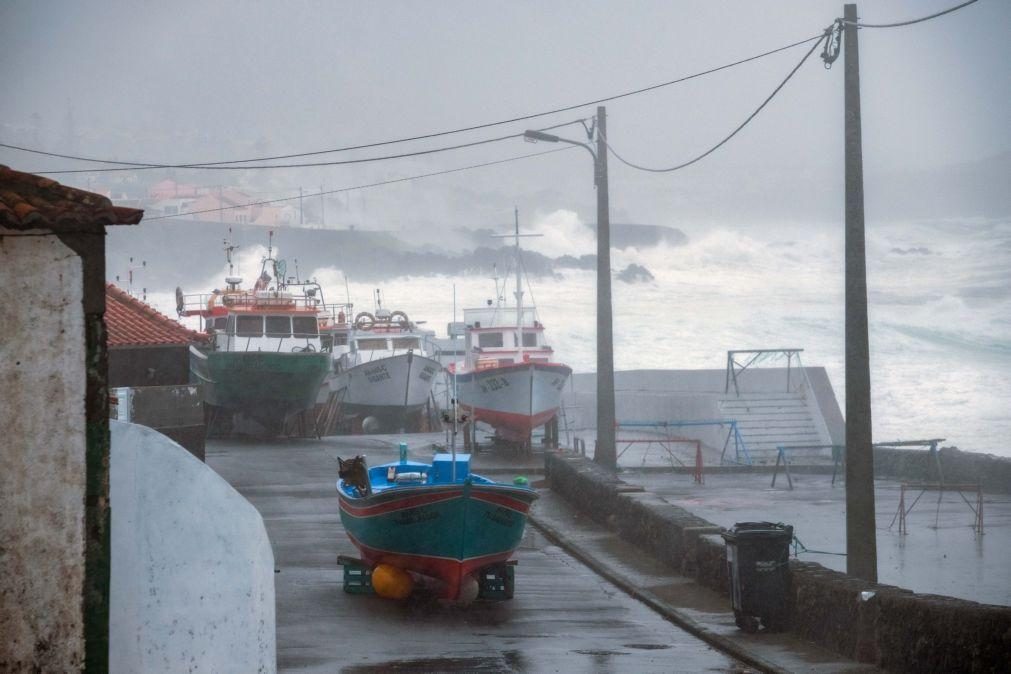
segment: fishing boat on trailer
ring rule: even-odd
[[[420,430],[426,411],[432,403],[432,388],[442,367],[434,358],[430,331],[423,330],[402,311],[392,311],[383,308],[380,293],[376,290],[377,310],[373,313],[359,312],[347,332],[347,348],[334,349],[334,372],[330,379],[330,390],[340,394],[345,415],[357,420],[356,427],[367,433],[404,430],[409,431]]]
[[[465,359],[450,366],[450,374],[455,376],[459,401],[464,408],[471,411],[474,420],[490,425],[499,438],[528,448],[533,430],[553,420],[557,415],[564,387],[572,371],[570,367],[555,361],[553,348],[547,344],[543,324],[539,321],[535,307],[524,305],[517,213],[515,237],[516,306],[508,307],[490,300],[487,307],[464,310]]]
[[[512,596],[512,568],[506,564],[522,540],[528,512],[538,494],[524,484],[504,484],[470,473],[470,455],[436,454],[431,464],[406,460],[406,451],[402,451],[401,461],[365,468],[364,456],[342,462],[341,478],[337,484],[341,520],[351,541],[360,552],[362,562],[369,568],[386,565],[436,579],[443,599],[458,600],[484,596],[486,578],[508,579],[503,592],[496,597],[506,599]]]
[[[190,347],[190,369],[193,380],[203,385],[205,401],[215,417],[227,416],[226,427],[239,414],[261,424],[267,436],[279,434],[289,416],[313,408],[321,385],[330,370],[331,355],[322,351],[319,329],[319,317],[324,308],[321,288],[314,282],[285,282],[285,261],[272,258],[272,244],[263,263],[261,273],[253,289],[241,289],[242,279],[234,274],[231,255],[236,246],[226,246],[229,264],[226,288],[206,294],[184,295],[179,287],[176,291],[177,309],[180,316],[199,316],[211,338],[207,347]]]

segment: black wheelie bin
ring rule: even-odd
[[[760,622],[768,631],[780,631],[786,628],[788,621],[788,598],[790,590],[789,547],[793,539],[793,527],[779,523],[761,522],[744,522],[735,524],[731,530],[722,534],[726,542],[726,552],[733,607],[737,626],[746,632],[757,632]]]

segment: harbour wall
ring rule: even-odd
[[[111,548],[110,639],[109,665],[112,672],[276,672],[274,557],[262,518],[255,508],[214,471],[169,438],[145,426],[113,421],[110,478],[112,509]]]
[[[788,599],[791,609],[791,630],[845,656],[895,671],[915,672],[926,671],[1004,671],[1011,642],[1011,609],[946,597],[919,594],[897,587],[871,583],[811,563],[791,561],[792,586]],[[586,458],[545,454],[546,472],[552,489],[595,520],[608,526],[681,574],[717,591],[728,594],[727,562],[721,528],[648,492],[624,491],[629,485]]]

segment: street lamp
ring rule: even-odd
[[[597,191],[597,435],[597,443],[593,458],[597,463],[612,470],[616,470],[615,409],[611,284],[608,180],[607,173],[606,111],[604,106],[598,106],[596,120],[596,150],[589,144],[534,130],[525,130],[524,137],[527,141],[560,142],[584,147],[594,159],[594,180]]]

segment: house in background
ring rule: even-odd
[[[189,346],[207,341],[207,335],[190,330],[112,284],[106,284],[106,322],[108,329],[109,367],[109,385],[114,404],[111,417],[148,426],[170,437],[203,461],[205,433],[202,393],[199,385],[190,384],[189,361]]]
[[[0,530],[4,564],[0,585],[0,671],[106,671],[108,664],[110,553],[109,461],[110,445],[106,331],[105,244],[106,226],[139,224],[142,210],[114,206],[107,198],[0,165],[0,282],[5,294],[0,306],[0,324],[5,332],[0,344],[0,421],[5,441],[0,444]]]

